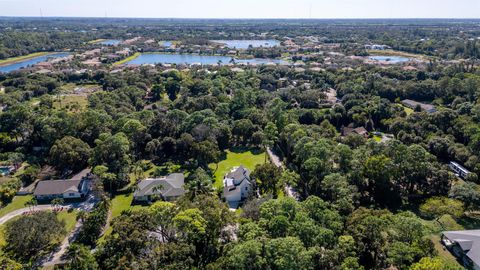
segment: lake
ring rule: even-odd
[[[120,44],[121,42],[121,40],[111,39],[107,40],[105,40],[98,43],[99,44],[103,45],[107,45],[111,46]]]
[[[212,42],[224,44],[228,47],[231,48],[244,49],[248,49],[250,45],[255,48],[258,47],[270,47],[279,46],[280,42],[276,40],[212,40]]]
[[[11,64],[9,64],[4,66],[0,66],[0,72],[5,72],[5,73],[17,70],[42,62],[44,62],[50,58],[58,58],[65,57],[69,55],[69,53],[61,52],[63,53],[54,53],[37,57]]]
[[[223,64],[228,64],[234,58],[227,56],[197,55],[193,54],[176,54],[154,53],[145,53],[147,54],[142,54],[136,58],[126,63],[130,65],[155,64],[196,64],[198,63],[204,65],[215,65],[220,62]],[[257,58],[255,59],[234,59],[235,63],[240,64],[252,64],[256,65],[273,63],[278,64],[288,64],[288,62],[283,60],[269,59],[263,59]]]
[[[398,56],[370,56],[369,59],[379,61],[383,61],[393,63],[401,63],[411,61],[412,59],[404,57]]]

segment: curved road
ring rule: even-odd
[[[48,205],[40,205],[33,207],[35,208],[29,207],[27,207],[19,209],[16,210],[8,213],[0,218],[0,225],[2,225],[11,219],[17,216],[19,216],[32,211],[41,211],[52,210],[55,208],[50,204],[46,204]],[[70,206],[66,206],[67,209],[71,207]]]

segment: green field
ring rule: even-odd
[[[141,55],[139,52],[137,52],[132,55],[122,60],[118,61],[113,64],[115,66],[124,64],[136,58]]]
[[[94,44],[99,43],[106,40],[107,39],[97,39],[93,40],[86,42],[89,44]]]
[[[53,107],[57,109],[65,109],[74,110],[74,107],[71,106],[78,106],[78,109],[82,110],[86,108],[88,104],[88,100],[86,96],[80,95],[64,95],[66,96],[61,96],[57,98],[55,97],[53,104]]]
[[[13,211],[26,207],[25,204],[27,202],[31,200],[32,198],[31,194],[26,196],[15,196],[12,201],[4,207],[0,209],[0,217],[1,217]]]
[[[107,219],[107,228],[105,232],[101,238],[100,237],[99,242],[102,242],[105,238],[106,236],[110,235],[112,231],[112,227],[110,225],[110,221],[119,216],[122,212],[127,210],[130,209],[131,204],[133,200],[133,194],[122,194],[114,197],[111,201],[110,216],[108,221]]]
[[[243,165],[244,166],[251,171],[253,171],[256,165],[265,163],[265,157],[266,153],[255,150],[238,151],[237,149],[226,150],[226,158],[218,163],[218,169],[215,164],[210,164],[209,167],[215,172],[214,175],[215,179],[214,188],[221,189],[223,185],[223,179],[224,175],[232,169],[232,167]]]
[[[37,57],[47,55],[52,53],[48,52],[36,52],[38,53],[34,53],[26,55],[15,57],[0,60],[0,65],[6,65],[11,64],[22,61]]]

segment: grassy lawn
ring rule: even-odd
[[[398,56],[410,58],[415,58],[423,60],[427,60],[432,58],[434,58],[429,56],[420,54],[414,54],[400,51],[392,50],[367,50],[368,53],[372,55],[392,56]]]
[[[140,56],[141,54],[138,52],[137,52],[132,55],[122,60],[118,61],[113,64],[113,66],[121,65],[126,63]]]
[[[14,63],[26,60],[37,57],[42,56],[49,54],[52,54],[49,52],[36,52],[38,53],[34,53],[26,55],[15,57],[0,60],[0,65],[5,65]]]
[[[408,117],[410,115],[414,112],[414,110],[401,104],[398,105],[401,106],[406,113]]]
[[[106,236],[110,235],[112,231],[112,227],[110,225],[110,221],[112,220],[116,217],[120,216],[122,212],[127,210],[130,209],[132,201],[133,201],[133,194],[122,194],[114,197],[111,202],[111,210],[110,208],[111,214],[109,220],[107,220],[107,228],[104,234],[98,241],[99,242],[103,242]]]
[[[376,142],[381,142],[382,140],[382,136],[376,135],[374,135],[373,138]]]
[[[4,207],[0,209],[0,217],[1,217],[13,211],[26,207],[25,204],[27,202],[31,200],[32,198],[31,194],[26,196],[15,196],[12,201]]]
[[[88,104],[88,101],[86,96],[80,95],[64,95],[66,96],[55,97],[54,101],[53,106],[56,109],[72,109],[74,105],[78,105],[80,110],[82,110],[86,108]]]
[[[57,219],[65,222],[65,228],[67,232],[69,232],[73,230],[77,221],[77,217],[78,211],[70,211],[72,212],[66,211],[62,211],[57,214]]]
[[[106,40],[107,39],[97,39],[89,41],[86,43],[90,44],[94,44],[102,42]]]
[[[226,150],[226,158],[218,163],[218,168],[215,172],[216,167],[216,164],[210,164],[209,166],[215,173],[214,176],[215,180],[214,187],[218,189],[222,188],[223,184],[223,179],[224,175],[232,169],[232,167],[243,165],[244,166],[251,171],[253,171],[256,165],[265,163],[265,157],[266,153],[255,150],[237,151],[236,149]]]

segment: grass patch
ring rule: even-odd
[[[77,211],[62,211],[57,214],[57,219],[65,222],[65,228],[67,232],[69,232],[73,230],[77,221]]]
[[[216,164],[210,164],[209,166],[214,172],[214,181],[215,179],[214,188],[221,189],[223,185],[223,179],[224,175],[232,169],[232,167],[243,165],[244,166],[251,171],[253,171],[256,165],[265,163],[265,152],[260,152],[257,150],[249,150],[243,151],[236,149],[232,149],[226,151],[225,159],[219,162],[217,167]],[[216,168],[218,169],[215,171]]]
[[[406,52],[393,50],[389,49],[390,50],[367,50],[368,53],[372,55],[391,56],[397,56],[409,58],[414,58],[423,60],[427,60],[433,58],[426,55],[409,53]]]
[[[121,60],[114,63],[113,66],[121,65],[126,63],[140,56],[142,54],[138,52],[137,52],[132,55],[126,58]]]
[[[106,236],[110,235],[111,234],[113,229],[110,225],[110,222],[116,217],[120,216],[122,212],[130,209],[132,201],[133,201],[133,193],[131,194],[121,194],[114,197],[111,201],[110,216],[108,220],[107,221],[107,227],[104,234],[102,236],[98,241],[98,243],[100,243],[104,241]]]
[[[373,135],[372,139],[373,138],[376,142],[381,142],[382,140],[382,136],[377,135]]]
[[[47,55],[52,53],[50,52],[36,52],[38,53],[34,53],[26,55],[9,58],[1,60],[0,61],[0,66],[2,65],[6,65],[15,63],[31,59],[37,57]]]
[[[408,116],[412,114],[413,112],[414,114],[414,110],[408,107],[403,105],[404,104],[399,104],[397,105],[401,106],[407,115]]]
[[[53,106],[53,108],[61,110],[66,109],[70,111],[74,111],[83,110],[87,107],[88,104],[88,100],[86,96],[82,95],[65,95],[54,99]]]
[[[26,196],[15,196],[12,201],[4,207],[0,209],[0,217],[2,217],[7,214],[13,211],[26,207],[25,204],[27,202],[31,200],[32,198],[31,194]]]
[[[94,44],[99,43],[107,40],[105,39],[96,39],[94,40],[89,41],[86,43],[90,44]]]

